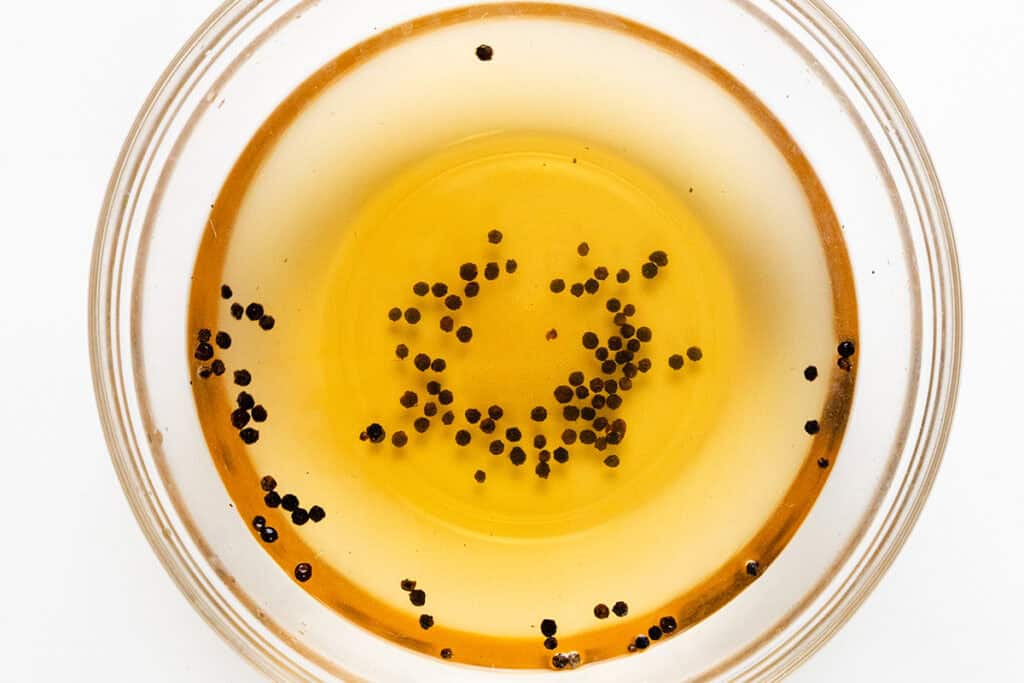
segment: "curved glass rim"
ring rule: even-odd
[[[795,608],[786,619],[791,623],[801,615],[806,623],[787,640],[776,644],[737,675],[741,679],[774,679],[784,677],[819,649],[855,612],[891,565],[919,516],[939,468],[955,408],[962,350],[962,303],[955,240],[941,187],[925,145],[909,111],[880,65],[839,16],[821,0],[766,0],[801,25],[818,45],[840,64],[878,121],[883,122],[887,138],[915,195],[916,208],[922,223],[927,262],[921,264],[935,283],[930,293],[933,317],[930,333],[933,353],[921,378],[926,397],[919,431],[902,449],[911,454],[904,479],[893,484],[897,494],[849,579],[836,588],[817,612],[809,616]],[[215,43],[231,40],[239,27],[255,19],[283,0],[226,0],[192,35],[161,75],[139,112],[117,158],[100,213],[92,258],[89,298],[89,340],[94,389],[103,430],[121,486],[147,540],[180,590],[213,629],[258,669],[278,677],[300,678],[309,674],[264,639],[218,593],[180,542],[159,500],[153,495],[147,456],[125,404],[132,387],[122,368],[122,346],[133,342],[121,338],[118,325],[118,303],[132,284],[123,279],[123,261],[139,186],[151,168],[151,148],[161,140],[167,119],[177,113],[176,105]],[[732,0],[756,13],[757,5],[747,0]],[[316,0],[303,0],[294,11]]]

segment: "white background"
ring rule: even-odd
[[[88,364],[86,329],[87,276],[96,215],[120,144],[150,87],[182,43],[213,8],[215,0],[98,0],[54,3],[0,0],[0,355],[0,471],[6,520],[0,530],[0,681],[48,680],[246,681],[259,679],[191,610],[151,553],[119,489],[98,427]],[[833,0],[833,4],[886,67],[914,113],[943,179],[958,238],[966,305],[966,344],[959,410],[946,460],[924,514],[901,556],[865,606],[830,643],[792,678],[797,681],[1018,681],[1024,601],[1024,448],[1011,431],[1022,424],[1020,388],[1024,381],[1024,225],[1021,199],[1024,194],[1024,5],[1018,0]]]

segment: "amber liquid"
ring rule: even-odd
[[[258,514],[279,533],[265,548],[289,575],[305,561],[313,576],[297,584],[343,616],[409,648],[467,664],[548,669],[557,653],[576,653],[582,663],[635,652],[636,638],[669,616],[678,627],[652,646],[671,640],[730,600],[770,566],[807,513],[828,476],[845,424],[855,371],[837,366],[837,343],[856,339],[856,309],[845,249],[825,194],[781,126],[725,72],[664,36],[584,11],[510,5],[500,12],[459,11],[393,30],[340,57],[296,91],[258,133],[224,184],[196,261],[187,344],[194,373],[211,366],[192,357],[198,329],[229,332],[232,346],[215,351],[228,372],[194,380],[196,405],[213,457],[247,527]],[[576,371],[591,379],[623,381],[625,360],[607,372],[582,335],[624,336],[607,303],[613,298],[636,309],[627,324],[652,331],[629,363],[651,365],[615,393],[622,405],[594,407],[595,415],[626,426],[617,444],[605,424],[566,415],[554,392]],[[319,504],[327,518],[296,526],[282,507],[267,507],[259,481],[267,474],[305,510]],[[254,443],[244,443],[230,417],[243,390],[268,411]],[[675,89],[646,103],[613,87],[627,88],[633,72]],[[672,112],[677,97],[700,121],[637,126],[635,120]],[[230,305],[256,302],[275,320],[273,330],[231,314]],[[757,190],[735,191],[718,153],[758,179]],[[441,297],[413,292],[418,281],[444,284],[462,303],[452,311]],[[465,412],[503,409],[490,435]],[[467,297],[460,265],[477,264],[479,295]],[[667,253],[668,263],[649,279],[641,271],[653,251]],[[474,332],[468,343],[440,326],[445,315]],[[629,614],[597,618],[594,606],[626,602]],[[444,369],[417,370],[414,359],[418,353],[445,360]],[[427,603],[415,606],[400,581],[413,578]],[[418,310],[419,322],[388,319],[391,308]],[[556,644],[545,645],[541,620],[557,622]],[[668,129],[686,125],[692,139],[716,141],[705,149]],[[453,394],[449,405],[427,390],[432,380]],[[575,297],[570,286],[590,279],[599,289]],[[481,61],[474,52],[481,41],[493,46],[493,60]],[[593,391],[567,405],[594,408]],[[244,388],[232,382],[240,368],[253,376]],[[372,423],[386,432],[380,443],[366,436]],[[603,443],[580,443],[583,430],[593,431]],[[399,403],[407,390],[417,394],[414,407]],[[501,271],[493,280],[483,274],[488,262]],[[460,429],[471,434],[467,446],[455,442]],[[564,279],[566,291],[552,292],[552,279]],[[552,457],[560,445],[569,453],[565,463]]]

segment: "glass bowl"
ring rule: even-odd
[[[198,29],[157,82],[123,145],[100,217],[93,259],[90,304],[91,358],[99,411],[117,474],[140,525],[170,575],[204,619],[242,655],[275,680],[533,680],[556,675],[591,681],[648,680],[779,679],[819,648],[863,601],[897,554],[921,510],[939,466],[955,403],[961,347],[961,309],[956,253],[943,197],[925,148],[906,109],[881,69],[840,19],[818,0],[693,0],[668,4],[652,0],[597,0],[583,4],[504,3],[463,8],[448,1],[406,0],[373,4],[308,0],[239,0],[226,2]],[[786,128],[828,192],[850,254],[860,319],[857,388],[836,467],[810,514],[768,572],[733,600],[679,637],[639,655],[597,662],[572,671],[499,670],[449,663],[397,647],[343,619],[298,588],[252,540],[217,474],[195,415],[182,345],[192,266],[210,207],[231,167],[257,128],[294,88],[340,53],[369,39],[416,32],[438,21],[463,22],[485,15],[570,13],[583,6],[648,26],[701,53],[744,85]]]

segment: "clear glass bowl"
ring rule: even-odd
[[[533,680],[556,675],[591,681],[734,679],[779,679],[822,645],[862,602],[897,554],[921,510],[939,466],[954,407],[961,349],[961,305],[954,243],[939,183],[910,116],[881,69],[840,19],[818,0],[691,0],[681,3],[599,0],[582,5],[643,23],[706,55],[745,85],[789,131],[825,186],[843,229],[853,268],[860,317],[859,368],[854,403],[836,467],[808,518],[769,571],[738,597],[684,634],[641,655],[595,663],[571,672],[504,671],[451,664],[397,647],[340,618],[296,586],[252,540],[220,481],[195,417],[182,346],[191,270],[208,211],[234,161],[257,127],[298,84],[341,52],[395,25],[458,6],[448,1],[400,0],[384,3],[241,0],[227,2],[197,30],[154,87],[125,142],[108,189],[95,243],[90,299],[92,366],[101,420],[124,491],[153,549],[191,603],[221,636],[257,667],[276,679],[463,680]],[[558,12],[558,5],[495,4],[486,12]],[[474,16],[471,8],[448,15],[465,20]]]

